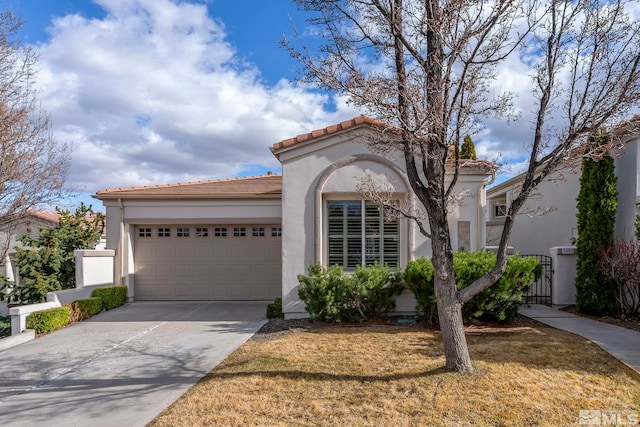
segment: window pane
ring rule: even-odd
[[[366,244],[365,253],[365,264],[370,265],[374,263],[387,264],[393,268],[399,266],[399,220],[386,221],[384,214],[384,209],[375,203],[367,201],[365,204],[365,216],[366,231],[365,240]]]
[[[352,201],[327,201],[328,247],[328,265],[341,265],[347,270],[352,270],[362,264],[370,265],[376,263],[387,264],[391,267],[397,267],[399,263],[399,220],[386,221],[384,215],[384,209],[372,202]]]
[[[327,201],[328,221],[328,265],[341,265],[348,269],[352,269],[362,263],[362,201]]]

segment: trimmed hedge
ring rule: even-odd
[[[102,309],[106,310],[110,310],[116,308],[125,304],[127,299],[127,286],[112,286],[110,287],[106,287],[94,289],[91,294],[92,297],[97,297],[101,298],[102,302]]]
[[[271,303],[267,305],[266,314],[267,318],[271,319],[274,318],[282,318],[283,316],[282,305],[282,299],[280,298],[275,298],[275,300]]]
[[[377,264],[370,266],[359,266],[353,274],[346,274],[341,266],[333,266],[325,269],[318,264],[313,264],[308,268],[309,276],[298,275],[299,287],[297,293],[306,306],[306,310],[312,320],[345,321],[363,321],[370,317],[384,316],[395,309],[395,296],[400,294],[404,288],[398,275],[389,271],[389,267]]]
[[[90,297],[92,298],[78,300],[74,301],[70,304],[71,310],[71,322],[81,321],[89,318],[96,314],[101,313],[103,304],[101,297]]]
[[[35,312],[31,313],[27,318],[26,327],[29,329],[34,329],[36,333],[40,334],[49,333],[61,328],[69,322],[71,313],[71,308],[68,306],[64,306]]]
[[[505,273],[497,283],[479,294],[463,305],[463,318],[467,320],[474,318],[484,318],[493,320],[506,321],[516,317],[519,306],[524,302],[524,295],[542,272],[541,264],[534,258],[530,257],[511,256],[507,260],[507,265]],[[405,282],[410,290],[414,293],[418,304],[418,312],[425,317],[427,322],[435,322],[436,310],[436,299],[434,291],[434,271],[430,260],[420,258],[407,264],[404,276]],[[480,252],[459,252],[454,254],[454,270],[458,289],[462,289],[469,285],[492,269],[496,261],[496,254],[485,251]]]

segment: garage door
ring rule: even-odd
[[[135,276],[135,300],[271,300],[281,295],[281,226],[259,225],[141,225],[135,227],[134,248]]]

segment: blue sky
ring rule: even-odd
[[[73,208],[81,200],[102,207],[89,196],[103,189],[263,174],[267,171],[280,172],[280,167],[268,148],[278,141],[360,115],[342,99],[314,91],[295,83],[297,65],[278,44],[282,35],[293,35],[292,22],[302,34],[308,34],[304,15],[288,0],[0,0],[1,8],[11,7],[26,21],[20,35],[25,43],[35,46],[41,54],[37,79],[42,105],[50,113],[56,140],[73,145],[71,168],[67,182],[79,195],[65,207]],[[497,119],[486,123],[486,131],[473,137],[479,157],[512,165],[511,174],[520,168],[526,143],[530,138],[529,122],[525,119],[516,124]],[[516,104],[526,118],[531,106],[531,93],[527,85],[529,68],[514,55],[501,69],[497,90],[513,90],[519,94]]]
[[[304,29],[305,20],[289,0],[197,1],[149,0],[5,0],[1,5],[13,9],[25,22],[20,35],[23,41],[39,48],[41,57],[38,78],[43,106],[51,115],[55,138],[74,147],[68,184],[78,191],[79,197],[70,201],[70,208],[82,200],[98,207],[101,203],[89,197],[100,189],[264,174],[268,171],[280,172],[279,164],[269,151],[269,146],[283,139],[353,117],[360,113],[345,106],[337,106],[333,99],[294,84],[297,65],[278,44],[284,34],[292,34],[292,22]]]

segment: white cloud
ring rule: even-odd
[[[69,183],[80,190],[92,192],[105,188],[215,178],[233,176],[255,169],[256,164],[276,171],[280,165],[267,149],[275,142],[358,114],[342,103],[336,101],[337,111],[328,113],[323,107],[330,99],[284,80],[272,87],[264,85],[257,67],[246,63],[227,40],[224,25],[208,16],[205,6],[167,0],[99,0],[106,13],[105,19],[88,19],[78,15],[68,15],[53,21],[49,40],[40,46],[41,56],[39,83],[42,89],[43,106],[51,113],[56,139],[75,146]]]
[[[70,15],[54,20],[50,32],[50,39],[42,45],[39,80],[43,105],[52,117],[56,137],[75,146],[69,183],[80,190],[92,192],[105,188],[218,178],[250,173],[261,167],[278,170],[280,165],[267,149],[275,142],[358,115],[358,111],[342,97],[331,99],[326,95],[283,79],[274,85],[266,85],[257,66],[247,62],[228,40],[224,23],[209,16],[206,6],[171,0],[96,0],[106,13],[102,19]],[[531,59],[512,54],[501,67],[492,91],[511,91],[518,95],[514,101],[521,118],[515,122],[500,118],[485,120],[485,131],[474,136],[478,157],[513,165],[511,171],[519,170],[531,143],[534,102],[530,75]],[[640,17],[640,7],[637,3],[631,13]]]

